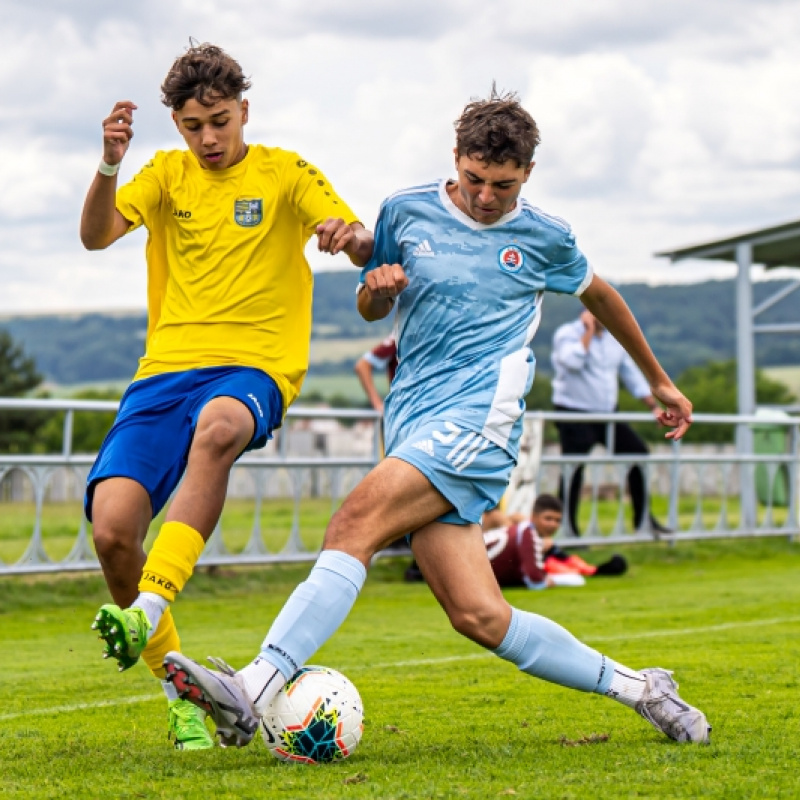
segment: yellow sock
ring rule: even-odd
[[[150,638],[142,654],[143,659],[154,676],[163,680],[166,676],[166,672],[163,666],[163,659],[169,651],[180,651],[180,641],[170,608],[167,608],[161,618],[156,630]]]
[[[185,585],[192,573],[195,565],[201,554],[205,543],[201,535],[191,527],[181,522],[171,521],[163,524],[148,556],[138,588],[140,592],[149,592],[157,594],[172,602]]]

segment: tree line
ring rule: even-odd
[[[144,312],[127,314],[95,313],[10,317],[0,322],[0,327],[23,345],[47,381],[62,385],[129,380],[143,351],[147,321]],[[618,287],[640,322],[658,358],[674,379],[690,367],[733,360],[736,353],[735,285],[732,280],[673,286],[652,286],[645,284],[623,284]],[[391,319],[367,324],[355,310],[354,295],[360,272],[354,270],[322,274],[315,276],[313,339],[382,338],[391,331]],[[533,342],[539,375],[551,374],[550,355],[553,333],[560,324],[578,316],[581,306],[577,298],[549,295],[545,296],[541,325]],[[756,361],[759,366],[800,365],[800,337],[761,335],[756,337]],[[797,322],[796,304],[789,297],[758,317],[762,323]],[[353,360],[344,358],[312,366],[312,375],[352,373]],[[753,284],[755,305],[785,286],[788,281],[770,281]]]

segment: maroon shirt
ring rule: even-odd
[[[546,589],[546,574],[544,568],[541,539],[531,521],[517,524],[504,528],[498,528],[483,532],[484,539],[493,571],[500,587],[525,586],[532,589]]]
[[[386,369],[387,377],[390,384],[393,379],[398,365],[397,352],[397,345],[394,336],[389,336],[383,340],[375,347],[370,352],[374,360],[373,364],[377,362]]]

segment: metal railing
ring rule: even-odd
[[[759,416],[695,415],[696,423],[736,425],[738,449],[686,445],[679,442],[656,448],[648,455],[609,455],[613,450],[614,422],[653,422],[649,414],[570,414],[559,412],[527,412],[526,427],[540,447],[517,488],[527,488],[531,497],[543,491],[556,492],[562,479],[567,487],[573,470],[583,465],[588,522],[581,537],[569,541],[570,545],[619,544],[660,540],[674,541],[747,536],[800,536],[798,497],[800,441],[800,416],[768,421]],[[332,510],[380,458],[380,418],[372,411],[294,407],[266,451],[245,454],[234,467],[240,485],[242,474],[249,476],[249,489],[230,485],[228,494],[252,502],[252,522],[246,543],[235,548],[228,544],[223,524],[218,525],[199,562],[204,565],[255,564],[315,559],[317,550],[304,544],[302,510],[309,497],[324,498]],[[75,413],[115,411],[118,404],[114,401],[0,399],[0,415],[11,411],[64,412],[63,439],[60,454],[0,455],[0,575],[99,569],[85,521],[77,503],[95,455],[73,453]],[[605,422],[609,449],[586,456],[561,455],[556,444],[541,448],[543,425],[556,421]],[[650,495],[667,499],[666,522],[672,533],[652,531],[647,514],[636,531],[627,524],[626,475],[632,465],[641,466]],[[264,504],[278,499],[291,504],[291,522],[277,550],[268,549],[261,525]],[[69,553],[58,559],[49,554],[44,509],[62,509],[70,519],[59,519],[58,528],[71,530]],[[750,450],[753,428],[767,424],[783,434],[784,452],[761,453]],[[19,528],[29,522],[11,523],[15,509],[33,507],[30,533],[24,535],[24,552],[3,557],[20,543]],[[608,505],[613,509],[613,523],[608,523]],[[61,500],[52,499],[58,482]]]

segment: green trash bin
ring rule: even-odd
[[[788,429],[785,425],[777,424],[773,421],[790,416],[784,412],[776,409],[757,409],[757,416],[763,417],[764,421],[753,424],[753,453],[760,455],[785,455],[788,451]],[[756,494],[760,503],[766,506],[771,500],[773,507],[787,507],[789,503],[789,473],[787,464],[780,464],[773,474],[772,487],[769,486],[771,469],[767,464],[757,464],[755,471]]]

